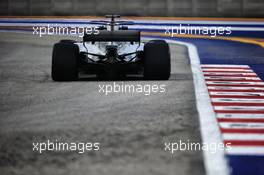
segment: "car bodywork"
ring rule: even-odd
[[[77,59],[76,63],[72,60],[67,64],[73,63],[76,64],[78,74],[81,73],[98,75],[96,77],[111,79],[125,77],[129,75],[142,75],[144,78],[145,61],[146,63],[145,43],[141,41],[141,33],[137,30],[128,30],[127,24],[131,26],[132,22],[126,21],[116,21],[115,19],[121,17],[117,15],[109,15],[110,21],[91,21],[92,24],[98,25],[98,33],[86,34],[83,36],[83,40],[82,42],[63,40],[56,46],[60,45],[61,50],[65,50],[65,53],[59,52],[54,47],[53,52],[53,60],[52,77],[56,82],[56,74],[63,74],[57,71],[67,71],[62,65],[56,66],[63,61],[62,57],[68,57],[66,48],[70,43],[73,47],[78,46],[78,51],[77,55],[74,59]],[[169,49],[165,41],[155,41],[156,45],[166,45],[165,52],[167,70],[170,69],[169,54]],[[151,62],[150,65],[154,70],[158,63],[153,67]],[[168,75],[160,79],[168,79]],[[156,51],[153,46],[153,53]],[[152,57],[156,56],[150,53]],[[152,62],[155,63],[154,57]],[[165,62],[162,59],[161,62]],[[66,58],[71,59],[73,58]]]

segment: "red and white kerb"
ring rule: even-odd
[[[227,154],[240,154],[248,155],[252,154],[256,155],[264,155],[264,83],[250,67],[246,65],[221,65],[203,64],[201,66],[211,101],[212,105],[214,109],[223,139],[225,143],[231,143],[231,149],[227,150]]]

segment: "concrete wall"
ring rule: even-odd
[[[264,0],[0,0],[0,15],[96,15],[115,14],[141,16],[178,16],[201,17],[264,17]]]

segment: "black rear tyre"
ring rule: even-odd
[[[165,41],[157,40],[153,40],[145,44],[144,49],[144,78],[150,80],[165,80],[169,79],[170,75],[171,67],[170,58],[170,54],[169,45]]]
[[[73,81],[78,79],[78,57],[79,49],[77,45],[68,43],[56,43],[53,48],[52,61],[52,71],[51,69],[52,79],[55,81]]]
[[[60,40],[60,43],[64,43],[73,44],[77,41],[74,40],[64,39],[65,40]]]

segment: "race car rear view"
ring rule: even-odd
[[[112,19],[109,21],[94,21],[93,23],[98,25],[99,30],[98,34],[85,34],[83,37],[83,42],[79,42],[71,40],[62,40],[54,45],[52,57],[52,79],[55,81],[71,81],[78,80],[80,72],[87,74],[94,74],[99,78],[112,79],[116,79],[124,78],[129,75],[142,75],[142,78],[149,80],[167,80],[170,76],[170,50],[168,44],[163,40],[152,40],[145,43],[141,42],[141,35],[139,30],[129,30],[127,26],[132,23],[128,21],[118,21],[114,19],[121,17],[117,15],[107,15],[106,17]]]

